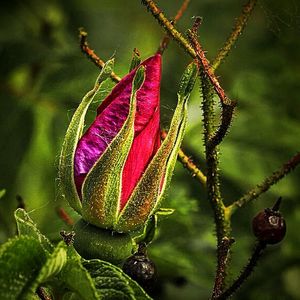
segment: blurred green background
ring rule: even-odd
[[[163,32],[154,19],[138,1],[105,0],[41,1],[35,0],[17,1],[11,0],[2,4],[0,15],[0,56],[1,60],[0,103],[1,126],[0,131],[0,188],[6,189],[6,195],[0,199],[0,243],[15,233],[13,210],[17,207],[16,195],[21,195],[32,218],[36,221],[43,232],[53,239],[58,239],[60,230],[66,227],[56,214],[56,207],[62,206],[76,219],[77,217],[60,198],[55,189],[57,162],[63,137],[70,118],[81,98],[92,86],[99,71],[80,51],[78,41],[78,28],[82,26],[89,32],[89,42],[103,60],[116,56],[116,73],[122,76],[128,71],[133,48],[138,47],[144,59],[156,51]],[[277,168],[299,150],[300,108],[300,2],[296,1],[265,0],[259,2],[245,32],[241,37],[229,56],[217,72],[225,89],[232,99],[238,100],[238,106],[232,127],[221,148],[222,190],[226,203],[230,203]],[[162,290],[157,299],[208,299],[213,284],[215,267],[215,240],[212,213],[203,188],[178,164],[165,207],[176,208],[176,213],[160,222],[158,237],[151,247],[150,254],[158,265]],[[254,243],[251,228],[252,217],[262,208],[271,206],[279,195],[284,198],[282,209],[288,228],[286,239],[279,245],[268,248],[255,273],[236,295],[235,299],[258,299],[267,300],[300,299],[300,234],[300,206],[300,168],[285,178],[255,202],[239,210],[233,218],[233,232],[236,242],[232,248],[233,252],[230,278],[235,278],[249,256]],[[192,25],[192,16],[199,15],[204,18],[200,31],[200,38],[209,58],[213,58],[229,33],[245,1],[191,0],[191,4],[177,27],[184,31]],[[176,103],[177,84],[184,67],[191,60],[176,44],[171,43],[164,55],[161,94],[162,116],[162,126],[167,127]],[[189,155],[193,155],[195,162],[205,171],[202,136],[202,120],[198,85],[194,90],[189,106],[189,125],[183,145]],[[173,16],[181,4],[180,0],[162,1],[157,2],[169,17]],[[101,100],[109,91],[109,83],[96,100]],[[92,118],[98,103],[95,103],[89,117]]]

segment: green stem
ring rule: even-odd
[[[224,206],[221,195],[220,188],[220,184],[218,168],[219,160],[218,155],[218,151],[217,147],[210,147],[209,141],[214,131],[214,91],[212,86],[207,77],[202,73],[201,77],[202,81],[203,109],[204,135],[206,153],[207,175],[207,187],[208,197],[213,207],[216,226],[217,232],[217,236],[218,242],[221,242],[222,238],[226,236],[226,228],[224,225],[225,221]]]
[[[185,168],[189,171],[193,178],[197,179],[205,188],[206,184],[207,179],[203,172],[199,169],[193,161],[191,157],[190,157],[184,152],[182,148],[180,148],[178,152],[178,159],[184,167]],[[163,140],[165,139],[167,135],[167,131],[166,130],[162,130],[161,132],[161,136]]]
[[[204,70],[220,100],[222,105],[222,110],[221,123],[219,127],[210,138],[207,142],[209,147],[214,148],[222,141],[228,131],[231,123],[236,102],[229,99],[226,95],[224,90],[221,86],[211,67],[209,62],[201,45],[197,37],[197,32],[199,27],[201,23],[201,18],[197,17],[195,20],[193,27],[188,33],[189,38],[195,50],[197,55],[197,59],[198,63]]]
[[[158,7],[153,0],[141,0],[142,4],[144,4],[154,17],[170,36],[181,46],[193,57],[191,58],[196,58],[196,53],[192,46],[191,46],[186,38],[174,27],[173,23],[169,20],[168,19]]]
[[[249,261],[240,275],[234,282],[224,293],[219,295],[220,296],[215,298],[218,300],[225,300],[229,298],[232,294],[236,292],[239,287],[247,280],[253,271],[257,263],[266,247],[266,244],[259,242],[258,242],[254,249],[253,253]]]
[[[91,49],[87,41],[87,36],[88,36],[87,32],[84,31],[83,28],[81,28],[79,29],[80,47],[82,51],[95,65],[101,69],[104,67],[105,63],[104,61],[97,56],[97,54],[95,54],[94,50]],[[118,76],[113,72],[112,72],[110,76],[112,80],[116,83],[120,82],[121,78]]]
[[[233,212],[239,207],[243,206],[249,202],[257,198],[262,194],[267,191],[270,187],[276,183],[300,164],[300,152],[295,155],[280,168],[271,175],[268,177],[264,179],[264,181],[253,188],[246,193],[239,199],[230,205],[228,208]]]
[[[231,239],[225,237],[225,238],[222,239],[222,241],[219,246],[218,257],[218,261],[220,262],[218,268],[218,276],[216,276],[216,278],[212,296],[212,299],[215,299],[222,294],[223,281],[225,277],[226,273],[227,261],[228,263],[230,247],[234,241],[235,240]]]
[[[184,0],[181,6],[177,12],[177,13],[173,19],[172,23],[175,25],[179,19],[180,19],[187,8],[190,1],[191,0]],[[163,53],[166,49],[170,41],[170,38],[168,34],[166,34],[163,38],[161,42],[157,51],[157,53],[163,54]]]
[[[226,273],[226,261],[223,254],[222,247],[223,240],[228,238],[230,234],[230,218],[227,218],[225,213],[226,209],[221,196],[218,167],[219,159],[217,146],[211,147],[209,141],[214,132],[214,90],[212,85],[206,74],[202,71],[201,76],[203,103],[203,107],[204,137],[206,153],[207,175],[207,188],[208,198],[212,206],[216,226],[217,242],[217,258],[218,256],[216,277],[214,290],[214,294],[219,294],[222,292]],[[228,249],[229,250],[229,244]]]
[[[251,14],[257,2],[257,0],[249,0],[243,7],[242,11],[240,15],[236,20],[234,27],[230,35],[226,41],[225,42],[223,46],[219,51],[214,60],[212,64],[212,68],[214,72],[224,60],[231,50],[244,29]]]

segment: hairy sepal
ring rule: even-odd
[[[101,71],[98,77],[92,90],[87,93],[83,98],[81,102],[75,112],[68,127],[64,140],[60,156],[58,170],[59,182],[58,182],[60,191],[63,196],[69,203],[72,208],[80,214],[81,214],[82,210],[82,205],[79,196],[77,192],[76,187],[74,180],[74,159],[76,147],[79,140],[82,134],[86,114],[89,107],[102,84],[109,76],[113,70],[114,60],[109,60],[105,65]]]
[[[109,229],[113,229],[117,219],[119,211],[122,182],[122,172],[129,152],[134,138],[134,124],[136,108],[136,94],[138,90],[142,85],[144,81],[145,68],[142,65],[138,70],[133,80],[129,111],[127,118],[118,134],[114,138],[89,172],[83,184],[82,191],[82,216],[84,220],[98,227]]]
[[[178,103],[173,116],[168,134],[161,146],[149,165],[119,216],[115,228],[118,232],[127,232],[135,230],[142,226],[153,213],[158,209],[159,205],[165,194],[169,185],[175,165],[179,148],[183,138],[187,119],[187,102],[195,82],[197,74],[197,69],[195,64],[190,64],[185,71],[180,82],[180,89],[178,95]]]

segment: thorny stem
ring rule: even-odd
[[[174,26],[175,25],[179,19],[180,19],[187,8],[190,1],[191,0],[184,0],[181,6],[177,12],[176,16],[174,17],[172,22]],[[170,38],[168,34],[166,34],[163,38],[157,51],[157,53],[163,54],[163,53],[166,49],[170,41]]]
[[[213,71],[208,60],[205,55],[205,53],[198,39],[197,34],[198,29],[201,23],[201,18],[197,17],[194,23],[193,27],[188,33],[189,38],[196,52],[197,56],[197,60],[204,70],[214,89],[221,101],[222,107],[222,111],[221,124],[218,130],[214,134],[210,136],[210,138],[207,142],[210,147],[214,147],[219,144],[220,144],[227,132],[231,123],[234,109],[237,103],[229,99],[225,93]]]
[[[87,41],[87,32],[85,32],[81,27],[79,30],[80,43],[80,47],[83,53],[86,54],[89,59],[97,66],[102,69],[105,63],[104,62],[104,61],[99,58],[89,46],[88,42]],[[113,72],[112,72],[110,76],[113,81],[117,83],[122,79],[118,76]]]
[[[251,201],[257,198],[263,193],[267,191],[270,187],[276,183],[300,164],[300,152],[295,155],[288,161],[278,170],[274,172],[271,176],[267,177],[264,181],[256,186],[252,189],[246,193],[241,198],[230,205],[231,212],[233,212],[239,207],[241,207]]]
[[[257,0],[249,0],[243,7],[242,11],[240,15],[236,20],[234,27],[230,35],[222,47],[217,54],[211,66],[213,71],[217,69],[222,62],[223,62],[244,29],[251,14],[257,2]]]
[[[201,182],[204,187],[206,185],[207,179],[203,172],[197,167],[191,158],[187,155],[186,155],[182,149],[179,149],[178,155],[178,159],[187,170],[191,173],[192,177],[196,178],[199,182]],[[162,129],[161,134],[162,139],[165,139],[167,135],[167,133],[164,129],[163,131]]]
[[[228,289],[218,297],[214,298],[218,300],[223,300],[227,299],[246,281],[253,271],[258,261],[262,254],[264,249],[266,248],[266,244],[262,242],[258,242],[254,249],[254,251],[249,261],[240,275]]]
[[[196,58],[196,53],[195,51],[188,41],[174,26],[173,22],[169,20],[168,19],[158,7],[153,0],[141,0],[142,4],[144,4],[154,17],[170,36],[182,46],[185,50],[187,52],[191,55],[192,58]]]
[[[218,151],[217,146],[210,147],[209,141],[214,131],[214,90],[210,81],[205,72],[203,70],[200,75],[202,89],[203,105],[202,103],[203,114],[204,134],[204,138],[206,154],[207,176],[207,188],[208,198],[210,201],[212,206],[216,228],[217,242],[217,266],[215,284],[213,293],[218,294],[222,292],[224,281],[226,274],[226,265],[227,259],[224,258],[222,245],[224,238],[229,240],[230,230],[230,219],[226,217],[226,207],[225,207],[221,196],[219,175],[218,168]],[[229,250],[230,244],[228,247],[228,252]]]
[[[180,148],[178,152],[178,158],[179,160],[186,169],[189,170],[192,176],[192,177],[196,178],[199,182],[201,182],[203,186],[206,186],[207,179],[205,175],[203,173],[194,163],[191,158],[186,155],[181,148]]]
[[[200,24],[200,18],[197,18],[192,29],[189,32],[189,36],[197,54],[197,63],[202,66],[202,71],[200,75],[201,79],[203,100],[203,111],[204,137],[206,154],[207,174],[207,186],[208,198],[211,203],[214,214],[217,238],[217,266],[215,282],[212,298],[213,300],[218,295],[222,293],[226,274],[227,260],[230,244],[229,245],[225,255],[224,256],[223,245],[224,241],[229,239],[231,229],[230,220],[226,214],[226,208],[223,202],[221,194],[218,167],[219,162],[217,145],[222,141],[221,135],[218,140],[214,139],[216,135],[214,127],[214,91],[217,92],[222,103],[231,105],[231,101],[226,96],[217,79],[211,71],[209,63],[205,56],[201,46],[197,38],[197,31]],[[229,126],[232,114],[231,114],[228,126],[223,130],[225,135]],[[212,139],[218,141],[218,143],[211,143]],[[224,128],[223,124],[220,125]]]
[[[299,164],[300,158],[299,152],[279,170],[263,181],[263,183],[257,186],[231,205],[226,208],[223,204],[218,186],[219,185],[218,174],[218,158],[216,145],[219,144],[227,131],[232,118],[234,106],[234,102],[229,102],[230,106],[226,106],[226,101],[222,101],[223,110],[221,126],[216,132],[214,136],[207,131],[213,127],[209,123],[209,113],[213,119],[213,104],[212,88],[209,87],[210,84],[208,78],[202,73],[203,110],[204,112],[204,126],[206,153],[208,169],[207,174],[207,186],[209,198],[211,192],[214,193],[213,204],[216,208],[215,213],[215,220],[217,227],[217,235],[227,232],[230,233],[230,218],[235,209],[256,198],[271,187]],[[243,9],[235,24],[233,31],[217,55],[210,68],[210,74],[208,73],[211,82],[211,76],[228,54],[236,42],[243,30],[255,6],[257,0],[249,0]],[[197,53],[183,36],[165,16],[162,12],[152,0],[142,0],[142,2],[151,12],[154,17],[170,36],[181,46],[188,52],[193,59],[197,57]],[[254,254],[250,261],[249,265],[242,274],[244,274],[231,288],[217,299],[225,299],[235,291],[251,273],[254,266],[264,245],[258,245]],[[219,250],[218,253],[218,265],[215,285],[222,287],[226,273],[226,263]],[[224,266],[224,272],[220,272],[221,276],[217,275],[222,266]],[[222,90],[217,92],[222,100]],[[218,231],[218,223],[222,225]],[[219,237],[217,245],[221,245]],[[219,86],[213,83],[215,88]],[[211,147],[206,146],[211,143]],[[211,178],[215,179],[211,183]],[[216,288],[213,293],[216,294]]]
[[[213,291],[212,299],[216,299],[217,297],[221,295],[222,291],[223,283],[224,278],[226,274],[226,270],[227,260],[229,259],[229,255],[230,247],[234,242],[234,240],[226,237],[224,237],[221,242],[219,246],[220,250],[219,248],[218,255],[219,255],[218,260],[220,263],[218,267],[218,271],[219,277],[218,275],[215,281],[215,285]]]

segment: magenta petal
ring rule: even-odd
[[[127,75],[115,86],[110,94],[106,98],[99,107],[97,113],[97,117],[79,141],[75,154],[74,165],[74,172],[76,187],[81,196],[81,187],[86,175],[102,154],[121,128],[128,115],[130,98],[132,87],[132,82],[136,72],[136,69]],[[159,105],[159,92],[161,72],[161,56],[157,54],[144,61],[142,64],[146,67],[144,84],[137,93],[137,107],[135,119],[135,136],[138,136],[141,131],[148,125]]]
[[[140,134],[136,136],[133,143],[126,161],[123,172],[122,177],[122,190],[120,206],[120,211],[126,205],[127,201],[149,163],[159,148],[161,143],[160,138],[160,118],[159,109],[157,109],[152,119]]]

